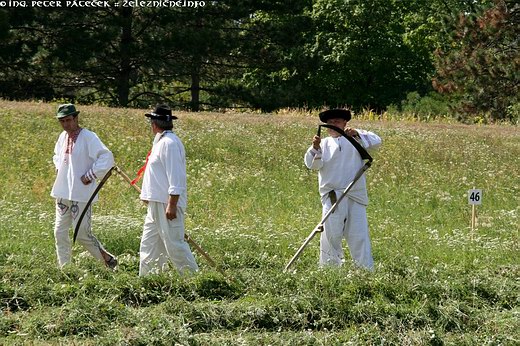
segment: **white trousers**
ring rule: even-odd
[[[76,202],[64,199],[56,199],[56,213],[54,233],[58,264],[60,268],[71,261],[72,250],[71,241],[69,235],[69,228],[75,229],[78,220],[87,203]],[[94,257],[100,260],[104,263],[105,261],[102,252],[112,255],[107,252],[101,244],[91,232],[91,208],[90,206],[83,219],[76,238],[77,242],[85,248]]]
[[[193,272],[198,270],[198,266],[188,244],[184,238],[184,210],[178,206],[177,211],[177,217],[171,221],[166,218],[166,204],[157,202],[148,202],[148,209],[144,224],[140,247],[140,260],[139,275],[142,276],[152,273],[157,273],[166,269],[169,258],[181,274],[187,272]]]
[[[362,205],[347,197],[345,197],[324,224],[324,232],[321,233],[320,244],[320,266],[331,265],[341,266],[344,260],[344,252],[342,246],[342,239],[345,238],[352,258],[357,265],[364,267],[368,269],[373,269],[373,263],[366,210],[366,206]],[[326,198],[323,207],[323,218],[332,206],[330,198]]]

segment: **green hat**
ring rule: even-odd
[[[80,113],[80,112],[76,110],[75,106],[72,104],[63,104],[58,107],[58,111],[56,117],[58,119],[59,119],[72,115],[76,115]]]

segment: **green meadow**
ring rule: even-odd
[[[352,126],[374,131],[382,137],[384,143],[366,174],[370,200],[368,214],[376,269],[372,273],[352,266],[348,258],[343,268],[317,268],[319,239],[315,238],[288,273],[283,268],[322,216],[315,173],[306,169],[302,158],[317,128],[317,115],[289,111],[277,114],[241,113],[180,113],[174,128],[186,147],[188,180],[187,232],[218,264],[228,277],[223,276],[195,252],[201,271],[190,277],[181,277],[173,270],[139,279],[138,275],[139,245],[145,211],[135,191],[117,173],[108,179],[94,208],[93,231],[109,250],[118,256],[121,265],[112,273],[77,246],[73,250],[74,262],[63,270],[57,270],[53,238],[54,204],[49,194],[54,179],[53,148],[61,128],[54,116],[57,104],[0,101],[0,345],[518,345],[520,341],[520,130],[512,125],[465,125],[454,123],[383,120],[362,114],[352,120]],[[151,146],[152,134],[141,110],[79,106],[81,125],[94,131],[113,152],[118,165],[133,178]],[[473,231],[470,226],[471,212],[466,191],[473,188],[483,189],[482,205],[477,206],[477,225]]]

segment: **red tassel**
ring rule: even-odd
[[[131,181],[131,185],[135,185],[142,177],[146,168],[150,154],[151,154],[151,150],[150,150],[147,155],[146,158],[144,165],[138,170],[136,178]]]

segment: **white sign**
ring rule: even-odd
[[[481,205],[482,203],[482,190],[480,189],[472,189],[468,191],[468,204],[473,205]]]

